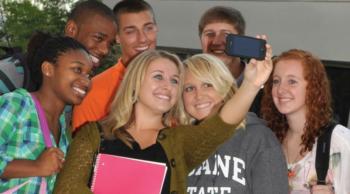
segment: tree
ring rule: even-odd
[[[74,0],[36,0],[34,4],[33,1],[27,0],[18,1],[10,0],[2,0],[1,4],[0,13],[2,17],[0,20],[1,24],[0,29],[0,46],[11,46],[9,47],[17,46],[21,47],[24,52],[26,50],[26,46],[33,32],[37,30],[48,32],[52,34],[62,34],[67,16],[68,12],[68,7],[70,7]]]

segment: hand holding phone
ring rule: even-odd
[[[257,60],[263,60],[265,59],[266,49],[266,40],[247,36],[237,35],[233,34],[229,34],[226,38],[226,47],[225,51],[227,55],[245,58],[249,59],[253,58]]]
[[[272,49],[271,45],[267,44],[265,46],[266,50],[265,55],[265,58],[262,60],[257,60],[253,58],[249,61],[249,63],[245,65],[244,75],[244,79],[243,82],[245,81],[249,82],[260,88],[262,87],[262,84],[266,82],[266,81],[269,77],[271,73],[273,68],[272,57]],[[259,35],[257,36],[258,40],[260,38],[266,41],[268,36],[264,35]]]

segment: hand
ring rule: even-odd
[[[35,163],[38,169],[40,176],[49,176],[59,172],[61,169],[63,165],[64,159],[64,154],[61,150],[57,148],[52,147],[50,148],[45,149],[35,161]]]
[[[258,60],[252,59],[250,60],[249,64],[246,65],[244,75],[244,79],[246,80],[255,86],[259,88],[266,82],[269,77],[271,73],[273,68],[272,57],[272,49],[270,45],[266,43],[266,55],[264,60],[256,61]],[[259,36],[258,34],[257,38],[261,38],[262,39],[267,40],[267,37],[265,35]]]
[[[318,185],[314,183],[312,183],[310,188],[311,194],[334,194],[335,192],[334,193],[334,188],[332,184],[328,183],[325,185]]]

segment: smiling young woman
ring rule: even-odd
[[[333,130],[331,138],[328,173],[326,179],[326,185],[316,185],[317,178],[315,167],[317,140],[324,131],[324,127],[329,125],[332,121],[332,116],[330,86],[324,66],[319,59],[309,52],[297,49],[293,49],[283,53],[274,60],[274,69],[264,89],[264,94],[262,102],[262,114],[268,125],[275,133],[282,145],[288,165],[289,181],[291,193],[316,193],[316,191],[322,191],[328,193],[350,193],[350,185],[345,181],[350,179],[349,157],[350,153],[350,130],[341,125],[336,125]]]
[[[17,189],[17,193],[37,193],[42,190],[48,193],[52,193],[57,174],[61,170],[69,143],[70,136],[66,125],[65,117],[62,113],[66,104],[72,105],[81,103],[90,86],[90,79],[89,75],[92,68],[92,62],[88,53],[84,46],[72,38],[66,37],[51,37],[49,34],[37,33],[30,41],[28,60],[31,76],[35,84],[34,90],[30,93],[24,89],[18,89],[0,97],[0,145],[2,152],[0,156],[0,193],[21,184],[23,186]],[[43,187],[43,182],[47,182],[47,188]]]

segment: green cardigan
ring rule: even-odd
[[[171,193],[183,194],[186,193],[186,186],[187,176],[190,171],[199,165],[204,161],[216,150],[219,145],[229,138],[236,130],[237,125],[229,125],[223,122],[218,115],[217,115],[195,126],[181,126],[173,128],[167,128],[162,130],[159,134],[157,140],[164,149],[171,166],[171,170],[170,189]],[[54,193],[74,194],[77,193],[92,193],[87,185],[91,175],[91,171],[95,155],[100,145],[100,134],[98,128],[97,123],[93,122],[85,125],[80,129],[73,141],[69,149],[64,166],[59,175],[55,184]]]

